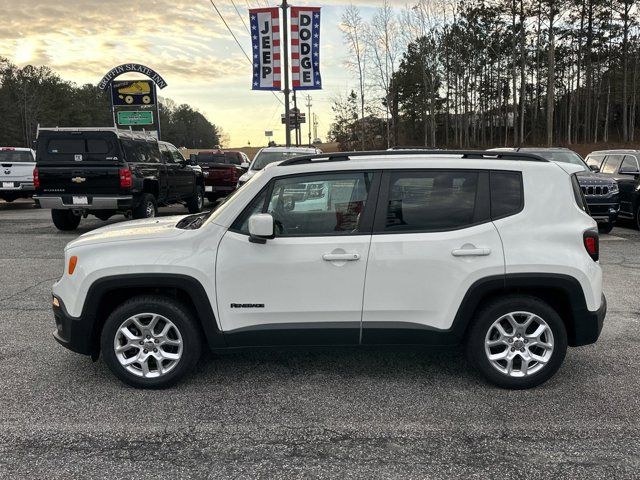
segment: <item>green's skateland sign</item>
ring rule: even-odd
[[[117,111],[117,121],[118,125],[125,126],[148,125],[153,125],[153,111]]]

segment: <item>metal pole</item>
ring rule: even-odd
[[[156,85],[157,84],[153,83],[154,95],[156,104],[157,126],[157,132],[158,140],[161,140],[161,133],[160,112],[160,106],[157,94]]]
[[[295,89],[293,92],[293,102],[295,115],[294,116],[295,138],[295,142],[296,146],[299,146],[299,111],[297,107],[297,97]]]
[[[311,96],[307,94],[307,98],[308,116],[308,120],[307,118],[308,126],[308,141],[310,147],[312,145],[311,132],[312,125],[311,110],[311,105],[312,107],[311,100]]]
[[[284,62],[284,89],[283,91],[285,99],[285,139],[286,147],[291,147],[291,134],[289,122],[290,122],[290,113],[289,96],[290,92],[289,85],[289,33],[287,11],[288,7],[287,0],[282,0],[282,4],[281,6],[283,18],[282,25],[283,25],[282,34],[282,39]]]

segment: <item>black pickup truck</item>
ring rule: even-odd
[[[191,213],[201,212],[204,201],[204,182],[201,172],[192,168],[173,145],[158,141],[152,136],[143,132],[124,131],[113,128],[54,128],[38,130],[34,179],[36,194],[33,198],[40,207],[51,209],[53,222],[59,230],[75,230],[83,217],[91,214],[105,221],[116,213],[137,219],[153,217],[157,212],[157,207],[183,202]]]

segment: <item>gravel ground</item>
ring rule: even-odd
[[[28,201],[0,205],[0,478],[280,478],[640,478],[640,374],[636,354],[639,348],[640,233],[620,227],[602,238],[601,248],[609,313],[598,344],[569,350],[564,366],[551,381],[531,391],[503,391],[490,386],[468,365],[459,351],[436,351],[364,349],[325,349],[298,351],[262,351],[205,357],[194,374],[170,391],[140,391],[125,386],[113,378],[102,361],[95,362],[61,348],[50,335],[54,327],[50,306],[50,286],[63,271],[63,246],[78,234],[104,224],[97,220],[84,220],[77,233],[59,233],[51,223],[48,211],[33,209]],[[178,207],[162,213],[182,212]]]

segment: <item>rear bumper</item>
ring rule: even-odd
[[[87,198],[87,204],[82,204],[74,203],[74,195],[60,195],[56,196],[44,195],[35,195],[34,199],[41,208],[50,209],[88,210],[117,210],[119,211],[131,209],[134,205],[133,196],[113,196],[91,195],[78,195]]]
[[[35,189],[33,182],[13,181],[0,181],[0,193],[6,193],[10,192],[12,193],[29,192],[33,192]],[[10,187],[4,185],[10,183],[14,185]]]
[[[599,338],[607,311],[607,302],[603,293],[600,308],[594,312],[586,310],[576,315],[574,328],[569,342],[570,346],[580,346],[595,343]]]
[[[83,321],[82,318],[76,318],[72,317],[68,314],[62,301],[59,297],[53,297],[58,300],[59,306],[53,305],[53,311],[55,320],[56,328],[53,334],[56,341],[66,348],[77,353],[88,355],[96,354],[97,350],[93,337],[93,326],[91,322]]]
[[[227,194],[232,192],[236,189],[236,185],[229,186],[207,185],[205,183],[205,194]]]

